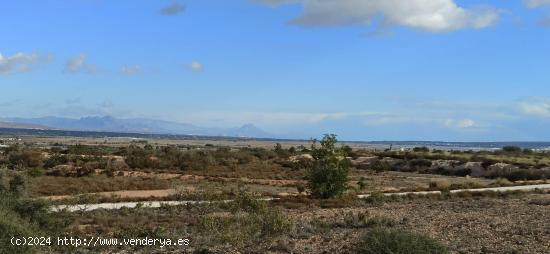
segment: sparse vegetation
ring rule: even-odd
[[[376,237],[381,245],[399,238],[394,233],[413,235],[413,243],[405,241],[398,248],[434,246],[410,232],[429,232],[432,237],[440,235],[445,223],[433,224],[417,212],[430,213],[429,220],[451,219],[482,202],[493,204],[483,206],[516,213],[519,207],[527,206],[523,215],[506,219],[529,224],[535,217],[544,221],[544,216],[529,213],[547,208],[546,191],[537,194],[488,192],[470,193],[466,192],[450,193],[452,189],[511,186],[530,182],[515,183],[512,179],[538,179],[545,174],[546,154],[536,151],[493,152],[409,150],[403,151],[366,151],[338,144],[335,135],[328,135],[309,149],[302,146],[283,143],[254,147],[218,143],[186,145],[139,141],[116,146],[98,145],[70,145],[56,144],[47,148],[25,144],[0,149],[0,168],[5,168],[6,177],[0,177],[0,190],[14,194],[23,210],[9,208],[8,214],[1,209],[5,219],[3,227],[24,234],[57,232],[82,237],[99,235],[118,238],[139,237],[178,238],[192,237],[189,252],[256,252],[319,253],[325,251],[337,253],[341,250],[351,252],[359,247],[377,247],[365,243],[369,233],[385,230]],[[39,199],[28,199],[53,195],[71,195],[67,197],[57,197],[53,203],[70,205],[109,202],[132,202],[170,200],[213,200],[212,204],[192,204],[174,207],[101,210],[61,215],[73,222],[68,228],[64,223],[42,224],[19,212],[53,204]],[[455,233],[450,240],[442,239],[452,252],[478,252],[491,243],[469,242],[473,249],[466,250],[453,243],[471,239],[463,233]],[[387,192],[420,191],[439,190],[444,193],[419,196],[386,196]],[[535,248],[540,251],[545,244],[532,245],[537,239],[522,236],[522,240],[530,239],[526,245],[507,244],[520,251]],[[128,248],[124,251],[149,253],[159,250],[151,248]],[[522,203],[513,209],[505,205],[508,200]],[[108,248],[85,248],[91,252],[116,250]],[[500,216],[483,217],[486,211],[479,220],[496,220]],[[481,178],[465,176],[483,171]],[[359,199],[356,194],[371,194],[369,198]],[[265,197],[280,198],[271,202],[261,201]],[[475,162],[471,168],[462,168],[466,162]],[[492,221],[492,225],[499,228],[503,223]],[[56,214],[46,213],[47,217],[58,219]],[[502,231],[482,230],[496,235]],[[31,227],[16,228],[31,222]],[[493,245],[491,251],[504,249]],[[472,223],[471,228],[484,227]],[[343,246],[335,250],[329,246]],[[448,176],[434,176],[429,174],[452,175]],[[504,232],[514,230],[498,228]],[[351,163],[358,168],[348,168]],[[227,241],[236,243],[228,246]]]
[[[212,243],[225,243],[230,242],[234,245],[241,246],[247,245],[251,243],[268,240],[272,241],[276,240],[276,238],[290,233],[293,227],[293,223],[277,208],[269,208],[266,201],[260,200],[259,196],[248,192],[240,191],[234,202],[228,205],[232,215],[226,216],[206,216],[200,219],[199,224],[199,229],[203,234],[208,235]]]

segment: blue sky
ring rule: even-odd
[[[231,127],[252,123],[271,133],[292,137],[306,138],[330,132],[339,134],[342,139],[353,140],[550,141],[550,64],[550,0],[409,0],[188,0],[184,1],[108,0],[40,1],[3,1],[0,19],[0,116],[17,117],[110,115],[123,118],[145,117],[182,122],[211,127]]]

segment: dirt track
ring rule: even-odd
[[[114,203],[92,204],[70,205],[62,205],[53,207],[52,210],[55,211],[66,210],[71,212],[78,211],[90,211],[100,209],[117,209],[124,208],[147,207],[160,207],[164,205],[173,205],[192,204],[209,203],[215,201],[149,201],[147,202],[132,202]],[[452,190],[451,193],[470,192],[481,192],[490,191],[497,192],[520,191],[532,191],[542,189],[550,189],[550,184],[543,184],[541,185],[534,185],[518,186],[504,187],[488,188],[472,189]],[[169,193],[170,190],[158,190],[156,191],[125,191],[117,192],[130,196],[129,195],[151,197],[147,194],[153,194],[156,192],[161,195]],[[418,195],[437,194],[441,194],[441,191],[426,191],[422,192],[413,192],[391,193],[387,193],[383,195],[390,196]],[[366,198],[371,195],[358,195],[359,198]],[[270,201],[277,198],[267,198],[263,200]],[[231,200],[221,201],[224,202],[231,202]]]

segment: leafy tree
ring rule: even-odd
[[[335,134],[327,134],[320,142],[321,148],[316,148],[316,142],[314,141],[311,148],[314,161],[314,165],[310,173],[309,180],[309,189],[314,197],[325,199],[334,197],[342,194],[347,189],[348,171],[349,167],[348,162],[345,158],[345,152],[340,148],[336,147],[337,139]]]

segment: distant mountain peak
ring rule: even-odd
[[[108,115],[104,116],[87,116],[76,119],[51,116],[38,118],[8,118],[0,119],[9,122],[23,124],[30,124],[50,127],[48,128],[84,131],[95,131],[149,133],[158,134],[173,134],[194,135],[223,136],[244,137],[265,138],[274,137],[253,124],[249,123],[243,125],[237,128],[209,128],[199,127],[191,124],[143,118],[138,118],[128,119],[118,118]]]

